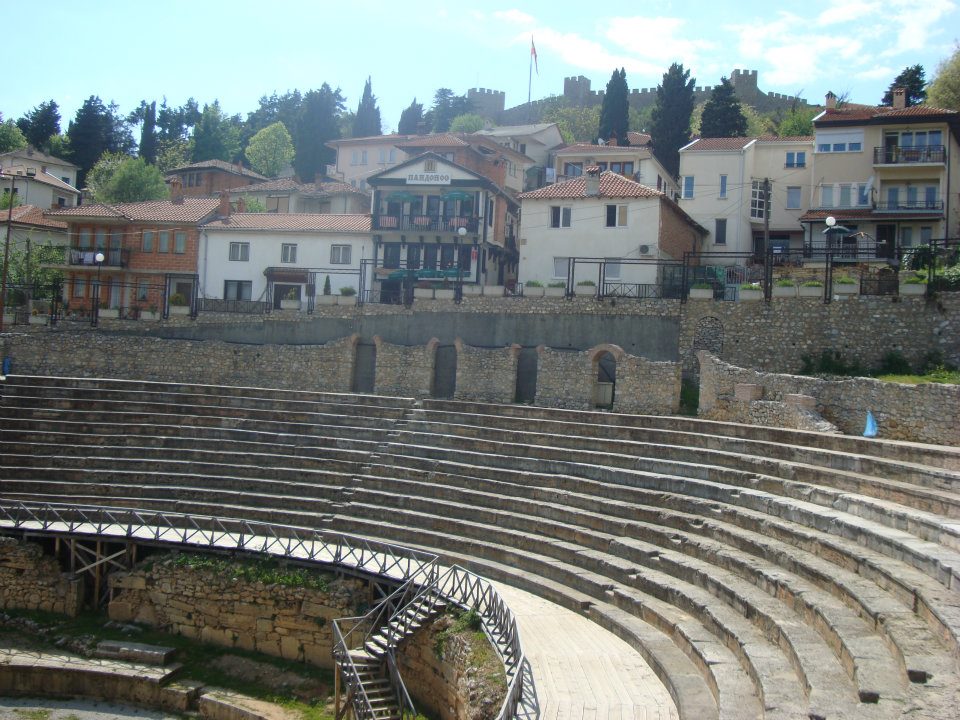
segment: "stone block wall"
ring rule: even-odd
[[[255,651],[291,660],[308,662],[323,667],[332,668],[333,635],[331,621],[340,617],[355,616],[369,600],[369,590],[365,582],[355,579],[332,579],[328,591],[253,582],[222,575],[208,569],[179,566],[166,559],[145,569],[112,574],[109,579],[111,595],[108,611],[110,619],[122,622],[138,622],[203,642]]]
[[[375,393],[382,395],[412,397],[429,397],[433,382],[435,352],[437,343],[433,341],[426,346],[407,346],[391,344],[378,337],[374,337],[376,348]]]
[[[858,435],[863,433],[867,411],[872,411],[877,421],[881,438],[960,446],[960,386],[939,384],[908,385],[881,381],[869,378],[829,379],[762,372],[740,367],[724,362],[707,352],[700,352],[700,399],[699,414],[703,417],[719,420],[749,421],[752,411],[743,408],[744,401],[735,400],[737,383],[757,384],[763,388],[763,401],[787,404],[787,396],[793,394],[809,395],[815,399],[817,413],[845,433]],[[788,415],[772,417],[770,423],[790,427]]]
[[[625,353],[622,359],[618,361],[614,403],[614,411],[627,413],[646,414],[676,414],[679,410],[681,379],[681,368],[678,363],[668,362],[655,362],[636,356]]]
[[[503,348],[480,348],[467,345],[458,339],[455,344],[457,349],[457,363],[455,399],[487,402],[510,403],[514,400],[516,389],[517,363],[520,349],[519,344]]]
[[[556,350],[542,346],[539,350],[539,362],[535,404],[539,405],[572,409],[589,409],[593,407],[592,389],[596,378],[596,373],[592,366],[592,362],[585,352]]]
[[[68,574],[62,572],[55,558],[44,555],[43,550],[39,545],[20,542],[14,538],[0,537],[0,609],[38,610],[66,615],[72,617],[78,614],[83,603],[84,587],[82,579],[70,579]]]

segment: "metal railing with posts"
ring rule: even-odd
[[[874,147],[873,164],[900,164],[923,163],[933,163],[942,164],[946,162],[946,150],[944,145],[928,145],[930,146],[908,147],[896,146]]]
[[[101,253],[105,256],[103,262],[99,264],[103,267],[127,267],[129,259],[129,250],[119,248],[95,250],[70,248],[67,259],[70,266],[86,266],[97,267],[96,257],[97,253]]]
[[[935,199],[917,199],[913,200],[905,199],[904,200],[882,201],[875,202],[875,209],[881,211],[910,211],[914,212],[927,211],[941,211],[945,208],[943,200]]]
[[[246,314],[269,314],[272,309],[272,304],[264,301],[246,300],[233,300],[210,298],[199,298],[199,310],[205,312],[212,312]]]
[[[461,228],[465,228],[468,233],[474,234],[478,232],[480,218],[476,216],[449,216],[418,214],[408,215],[394,215],[374,214],[372,218],[372,230],[379,231],[428,232],[446,232],[457,233]]]

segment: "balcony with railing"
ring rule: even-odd
[[[417,214],[403,215],[375,214],[372,219],[373,229],[379,231],[450,233],[457,233],[461,228],[465,228],[467,232],[473,234],[478,232],[480,220],[478,216],[448,216]]]
[[[929,146],[907,147],[896,146],[874,147],[873,165],[881,165],[924,164],[945,164],[946,158],[945,145],[930,145]]]
[[[69,266],[84,266],[97,267],[98,263],[96,257],[98,253],[102,253],[104,257],[103,262],[98,265],[105,267],[124,268],[129,264],[129,250],[120,248],[95,250],[70,248],[68,259]]]
[[[943,200],[937,199],[898,199],[896,200],[879,201],[875,203],[875,210],[882,212],[910,212],[935,214],[942,214],[944,207]]]
[[[803,248],[803,257],[808,260],[824,261],[829,254],[833,262],[854,262],[869,261],[892,257],[892,247],[887,243],[879,242],[865,233],[828,237],[817,237],[805,242]]]

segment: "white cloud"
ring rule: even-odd
[[[622,67],[630,73],[659,77],[664,73],[663,61],[658,59],[652,63],[626,54],[611,52],[605,45],[593,40],[589,40],[576,33],[566,33],[542,27],[535,30],[535,38],[540,64],[547,62],[551,54],[558,57],[562,62],[586,70],[609,73],[615,68]],[[520,34],[513,38],[513,43],[529,43],[529,34]]]
[[[878,66],[856,73],[855,77],[859,79],[872,80],[878,80],[891,79],[897,75],[897,70],[888,66]]]
[[[942,18],[956,9],[956,5],[950,0],[891,0],[888,12],[893,11],[889,21],[896,33],[896,42],[881,54],[885,57],[894,56],[902,53],[926,49],[931,37],[942,33]]]
[[[511,9],[503,11],[494,11],[493,17],[501,21],[517,25],[528,26],[535,24],[536,21],[534,17],[518,9]]]
[[[696,62],[702,51],[715,48],[715,42],[682,37],[681,32],[686,24],[686,19],[670,17],[650,17],[635,16],[611,18],[607,23],[606,37],[632,54],[641,57],[655,59],[662,63],[664,59],[681,60],[688,65]]]
[[[816,21],[817,25],[824,26],[842,23],[858,22],[863,20],[880,9],[880,3],[861,0],[832,0],[829,7],[818,15]]]

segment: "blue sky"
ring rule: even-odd
[[[701,85],[713,85],[735,68],[758,69],[760,89],[802,96],[820,103],[826,91],[849,92],[851,101],[876,103],[895,75],[906,66],[921,63],[931,78],[939,61],[952,52],[960,35],[960,11],[955,0],[808,0],[804,2],[555,2],[461,2],[352,0],[348,2],[304,1],[222,3],[170,0],[148,3],[112,0],[83,3],[47,0],[41,13],[33,3],[13,3],[3,11],[8,62],[0,103],[4,118],[14,118],[51,97],[60,104],[64,128],[84,99],[92,94],[117,103],[125,114],[143,99],[162,99],[176,106],[192,96],[202,103],[218,99],[228,113],[253,111],[261,95],[317,87],[324,81],[341,88],[350,109],[355,109],[367,75],[371,76],[386,130],[395,128],[401,112],[414,97],[428,106],[437,87],[448,87],[460,94],[475,86],[505,91],[507,108],[526,101],[531,35],[537,45],[539,73],[533,77],[533,98],[562,93],[565,76],[584,75],[592,80],[593,89],[603,89],[614,67],[625,67],[630,88],[655,87],[672,61],[682,62]]]

